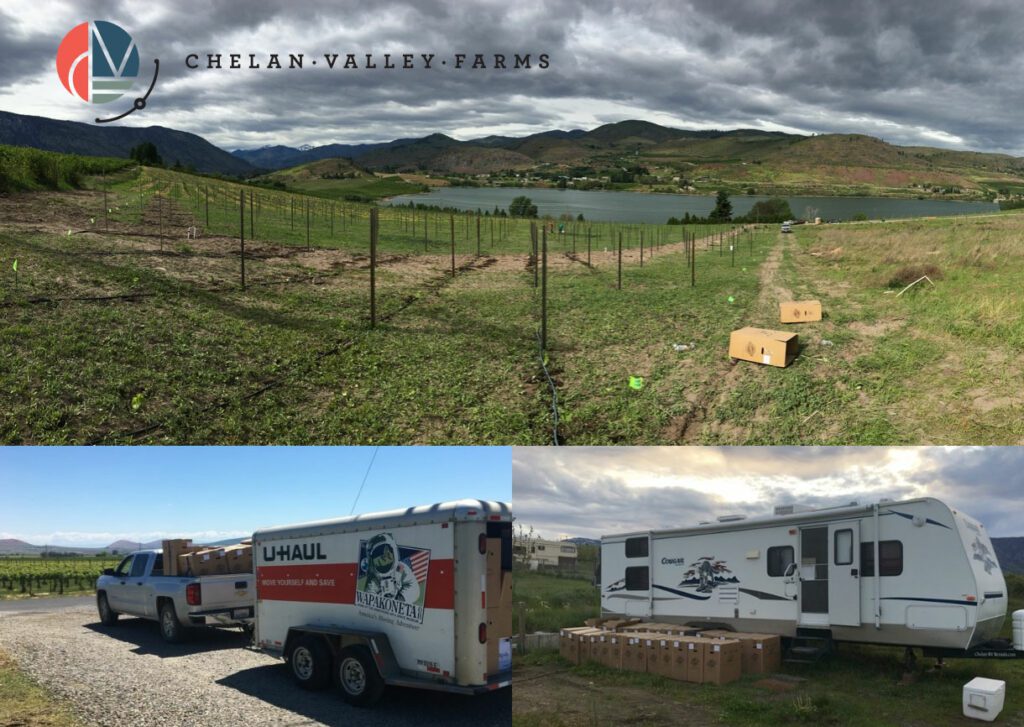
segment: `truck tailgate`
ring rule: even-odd
[[[226,574],[218,575],[201,576],[196,579],[201,585],[201,605],[190,607],[190,613],[200,613],[255,606],[255,577],[251,574]]]

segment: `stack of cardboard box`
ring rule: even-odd
[[[763,674],[777,671],[781,666],[781,638],[777,635],[732,632],[719,630],[701,631],[702,636],[714,639],[723,639],[738,640],[742,646],[742,670],[744,674]]]
[[[509,670],[511,666],[512,605],[512,572],[503,570],[501,554],[502,538],[487,538],[486,581],[485,599],[487,616],[487,674],[495,674]]]
[[[603,622],[599,626],[570,628],[560,630],[560,654],[574,664],[592,661],[611,668],[656,674],[676,680],[703,683],[725,684],[739,679],[743,672],[762,673],[777,668],[779,653],[779,636],[743,634],[743,641],[730,632],[710,631],[694,635],[699,630],[669,624]]]
[[[187,574],[187,556],[191,553],[205,548],[206,546],[194,544],[190,539],[170,539],[162,541],[163,561],[163,571],[166,576],[178,576]]]
[[[211,548],[204,546],[198,546],[178,556],[177,575],[188,576],[201,576],[223,574],[251,574],[253,570],[252,544],[239,544],[237,545]]]

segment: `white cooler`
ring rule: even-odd
[[[963,689],[963,713],[965,717],[986,721],[994,721],[1003,709],[1005,696],[1005,681],[976,677],[966,684]]]

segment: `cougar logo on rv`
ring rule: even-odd
[[[356,605],[410,622],[422,623],[424,614],[423,604],[426,592],[430,557],[429,549],[398,545],[391,533],[380,533],[368,540],[360,541],[359,564],[356,592]]]

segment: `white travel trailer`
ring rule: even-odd
[[[507,504],[476,500],[459,501],[260,530],[253,534],[256,592],[255,646],[287,660],[296,683],[312,690],[337,683],[347,701],[359,706],[371,705],[380,697],[386,684],[473,694],[509,686],[511,669],[511,607],[512,517]]]
[[[996,642],[1007,610],[1007,588],[984,525],[932,497],[812,510],[793,505],[776,508],[771,517],[726,516],[691,528],[604,536],[601,547],[601,597],[603,614],[703,626],[714,624],[738,631],[773,633],[788,637],[922,647],[925,655],[1010,657],[1023,656],[1024,643]]]

